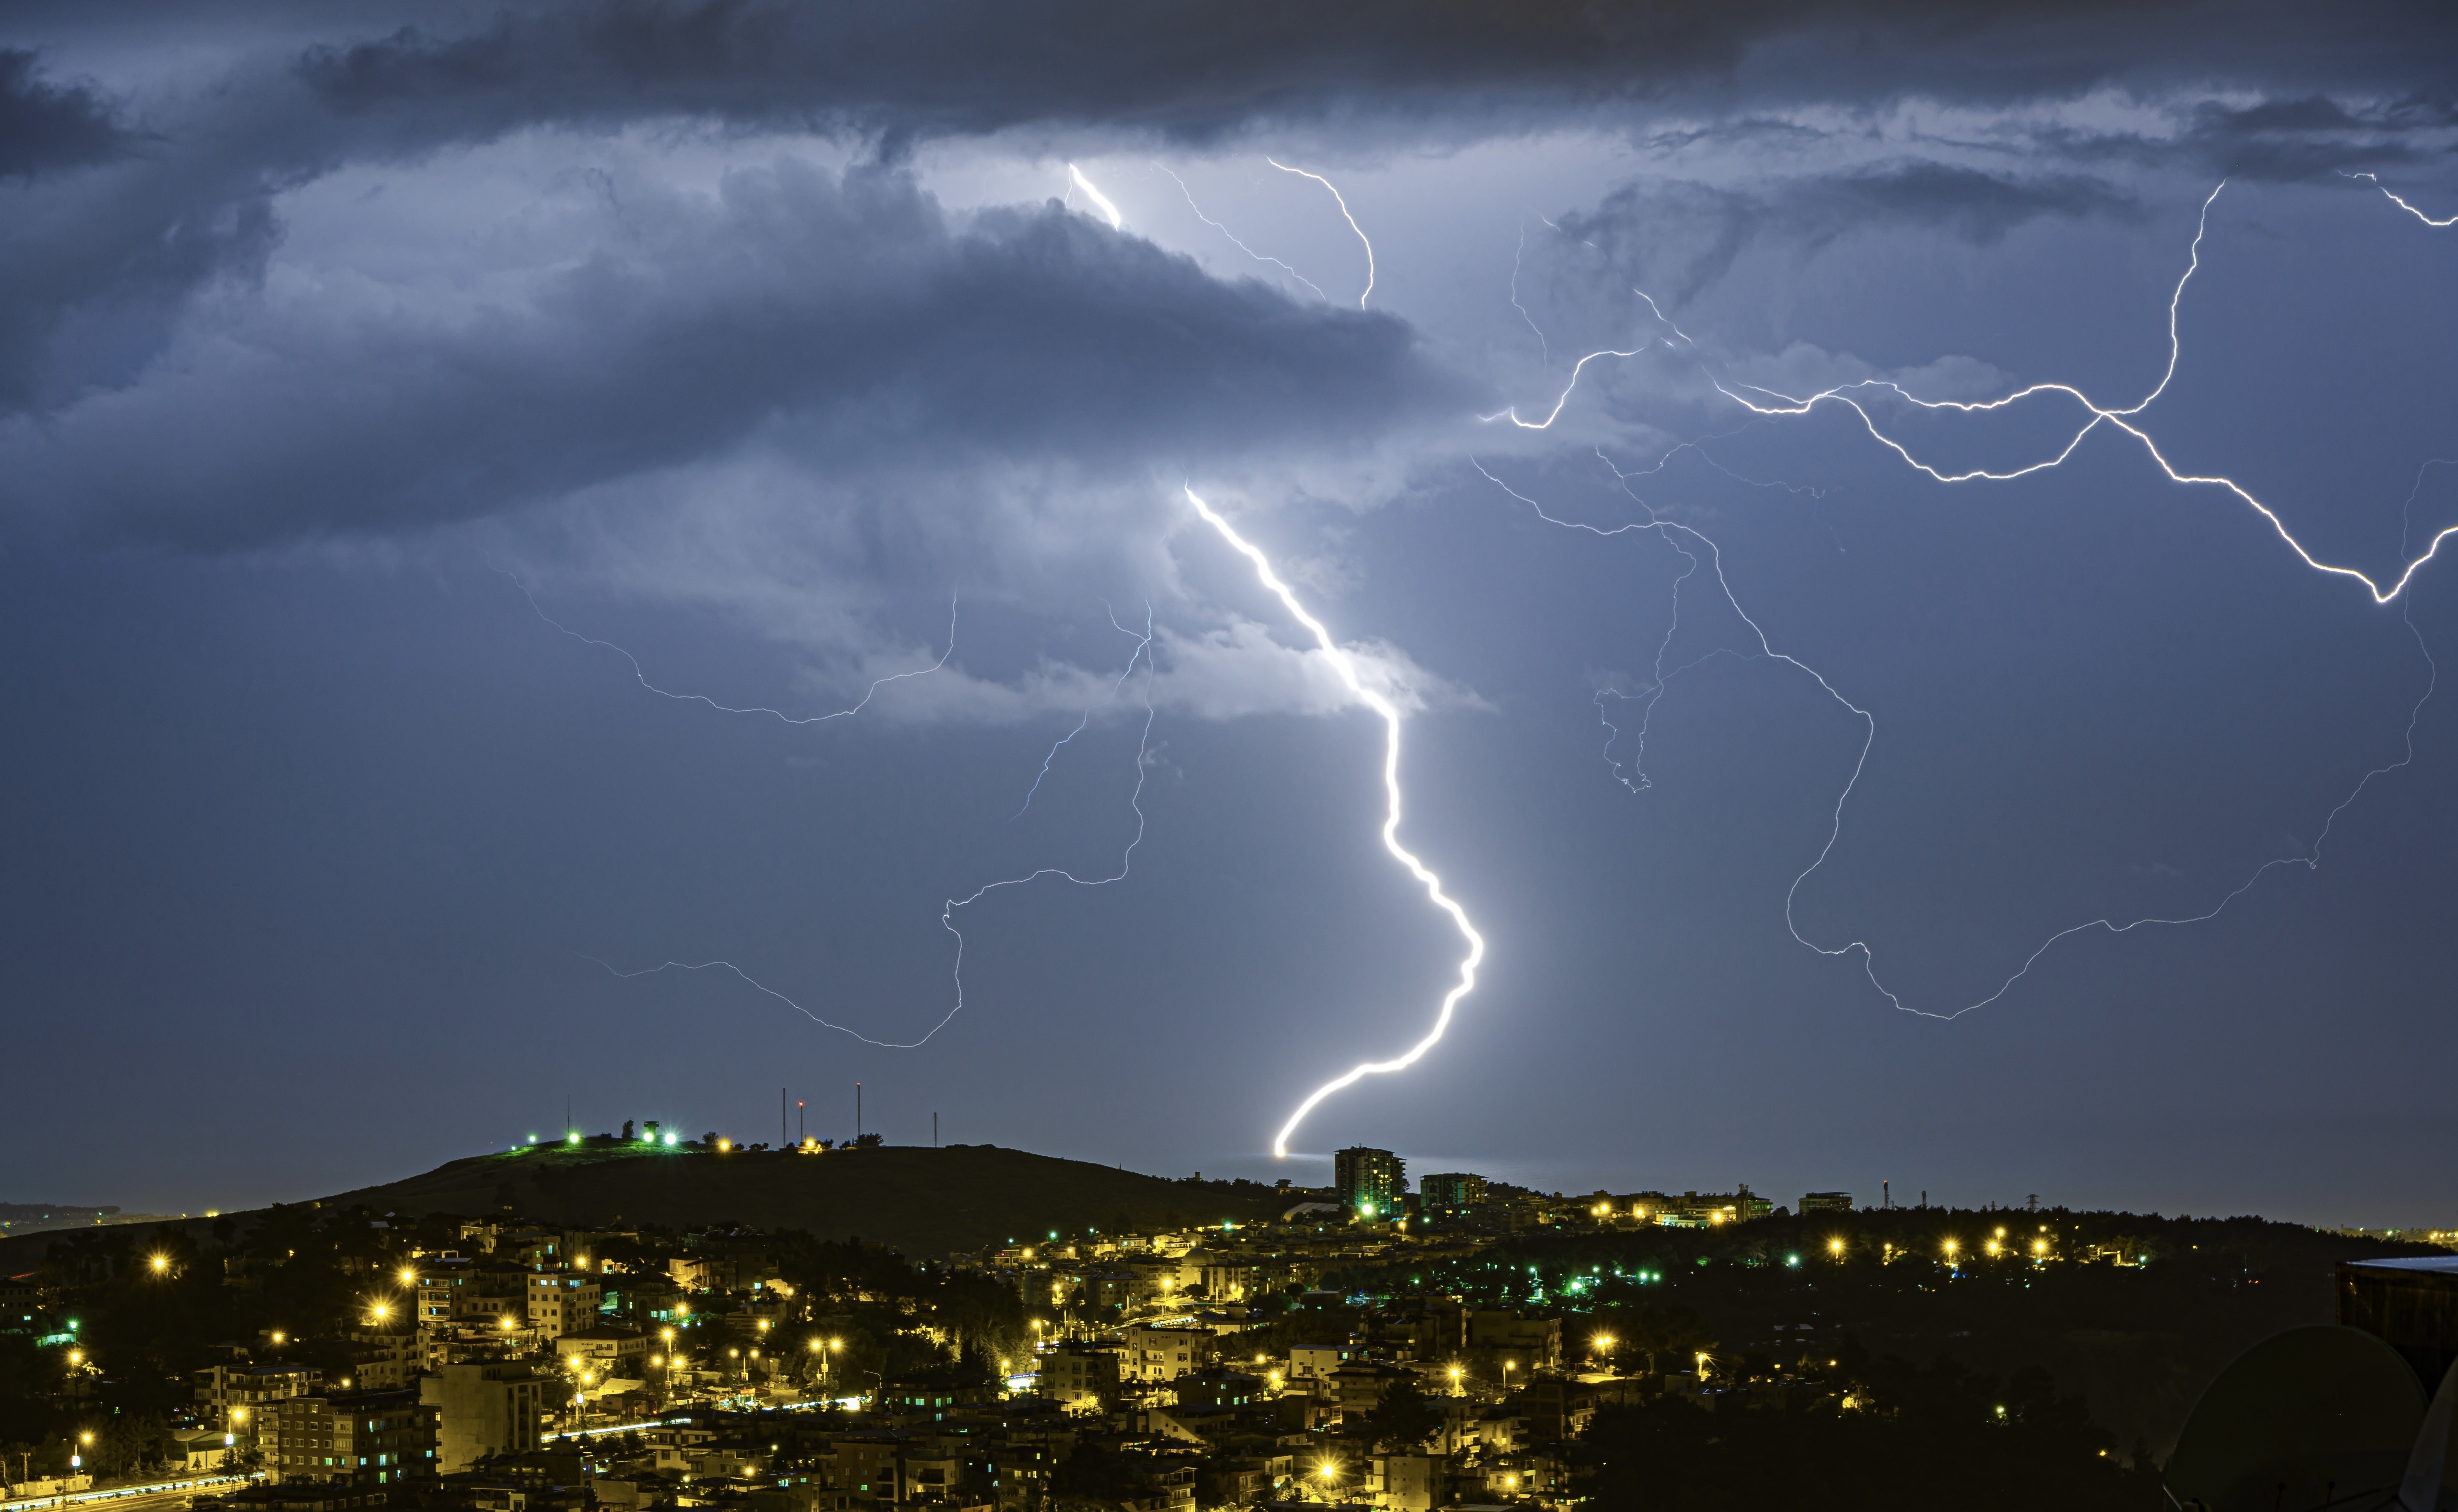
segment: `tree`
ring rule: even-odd
[[[1366,1416],[1364,1426],[1372,1438],[1397,1447],[1414,1448],[1422,1444],[1443,1426],[1443,1410],[1426,1397],[1414,1379],[1403,1379],[1390,1386],[1375,1408]]]
[[[1056,1466],[1051,1479],[1051,1505],[1060,1512],[1106,1512],[1143,1494],[1143,1481],[1120,1454],[1087,1440],[1078,1442],[1073,1453]]]

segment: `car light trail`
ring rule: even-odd
[[[1414,1064],[1444,1037],[1459,1002],[1473,989],[1486,943],[1462,906],[1445,892],[1440,877],[1399,842],[1398,832],[1403,817],[1403,792],[1399,781],[1402,720],[1399,710],[1386,696],[1364,685],[1351,656],[1335,642],[1323,623],[1307,611],[1262,554],[1188,487],[1184,495],[1200,517],[1254,566],[1260,582],[1312,636],[1354,696],[1381,717],[1386,729],[1383,772],[1387,806],[1380,836],[1385,848],[1426,890],[1430,901],[1448,916],[1469,946],[1459,967],[1458,981],[1442,1000],[1431,1029],[1401,1055],[1385,1061],[1363,1063],[1317,1088],[1299,1105],[1274,1137],[1274,1156],[1286,1157],[1288,1140],[1308,1113],[1327,1097],[1370,1075],[1390,1073]]]

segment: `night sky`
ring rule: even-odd
[[[324,1194],[510,1143],[640,1119],[771,1140],[781,1086],[831,1138],[865,1121],[895,1143],[984,1141],[1165,1172],[1327,1180],[1330,1149],[1357,1142],[1553,1190],[1812,1190],[2391,1225],[2453,1220],[2458,693],[2458,540],[2376,603],[2458,514],[2458,19],[2441,5],[1172,4],[18,4],[0,22],[0,1039],[11,1121],[0,1198],[190,1212]],[[1381,844],[1384,724],[1344,686],[1341,658],[1403,717],[1403,830],[1487,940],[1480,983],[1422,1061],[1325,1099],[1275,1161],[1273,1134],[1313,1087],[1425,1036],[1463,941]],[[1187,501],[1189,487],[1262,550],[1344,650],[1325,654]]]

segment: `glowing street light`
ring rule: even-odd
[[[151,1269],[157,1274],[167,1273],[171,1263],[169,1255],[158,1253],[152,1255],[150,1261]]]

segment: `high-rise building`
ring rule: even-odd
[[[288,1398],[267,1406],[259,1421],[259,1441],[267,1477],[276,1483],[304,1481],[386,1483],[437,1474],[438,1413],[410,1389],[323,1393]]]
[[[1371,1218],[1397,1215],[1406,1190],[1404,1161],[1392,1151],[1360,1147],[1342,1150],[1335,1153],[1335,1182],[1341,1208],[1351,1215]]]
[[[1454,1172],[1427,1174],[1420,1179],[1419,1186],[1422,1207],[1428,1212],[1460,1212],[1483,1205],[1487,1198],[1485,1177],[1474,1173]]]
[[[525,1362],[512,1361],[447,1363],[439,1374],[424,1377],[420,1383],[422,1401],[438,1414],[437,1462],[444,1473],[458,1473],[489,1454],[523,1454],[538,1447],[540,1419],[550,1384]]]

